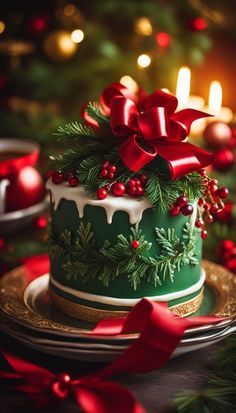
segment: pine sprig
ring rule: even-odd
[[[153,173],[149,173],[148,180],[145,191],[148,198],[153,206],[164,213],[171,207],[179,195],[184,193],[188,198],[190,202],[191,202],[197,199],[203,194],[204,188],[203,177],[196,173],[191,173],[178,180],[169,180],[167,177]]]
[[[199,393],[191,390],[187,390],[176,395],[174,402],[177,413],[226,413],[234,413],[236,410],[236,400],[235,396],[236,392],[236,380],[235,361],[236,339],[236,333],[226,340],[224,346],[216,353],[215,366],[216,371],[214,375],[209,378],[204,390]]]
[[[62,257],[64,254],[64,267],[67,279],[82,277],[85,282],[91,278],[97,278],[107,287],[117,277],[126,274],[131,286],[135,291],[144,279],[156,286],[168,277],[173,282],[174,272],[177,267],[178,271],[182,265],[191,264],[196,264],[197,261],[194,262],[187,256],[194,257],[195,252],[195,232],[188,227],[184,229],[183,234],[188,234],[185,245],[184,239],[178,239],[174,230],[156,229],[157,242],[161,249],[160,255],[156,257],[146,255],[152,247],[152,243],[148,242],[138,225],[131,227],[131,232],[128,238],[121,234],[117,235],[117,243],[113,246],[106,240],[98,252],[94,249],[95,241],[90,222],[86,225],[81,222],[75,238],[71,232],[67,230],[60,234],[59,239],[51,235],[49,247],[50,254],[54,255],[55,249]],[[134,240],[139,241],[139,246],[136,250],[131,246]]]
[[[90,101],[87,105],[86,107],[86,111],[89,116],[94,120],[97,121],[98,124],[103,127],[105,123],[106,124],[109,125],[109,117],[103,114],[101,108],[101,107],[98,103]]]
[[[79,141],[84,138],[91,139],[98,138],[96,137],[100,136],[99,129],[96,129],[90,126],[85,125],[77,122],[72,122],[70,123],[65,125],[64,127],[60,126],[54,134],[56,136],[57,136],[60,141],[64,143],[70,141]]]
[[[236,334],[235,334],[230,337],[227,340],[224,347],[223,347],[217,352],[216,357],[215,363],[217,371],[223,371],[227,370],[230,373],[232,373],[236,375]]]

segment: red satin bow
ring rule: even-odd
[[[136,172],[159,156],[167,161],[169,168],[171,179],[177,179],[191,172],[205,167],[213,162],[213,155],[205,150],[187,142],[183,142],[189,133],[192,122],[198,119],[212,115],[193,109],[185,109],[175,113],[178,103],[178,101],[176,97],[159,90],[148,96],[138,101],[134,94],[120,84],[115,83],[104,90],[100,98],[104,113],[110,116],[110,121],[112,132],[122,140],[119,153],[122,160],[129,169]],[[95,125],[87,115],[85,108],[84,117],[88,123]]]

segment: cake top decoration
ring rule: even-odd
[[[193,211],[190,202],[201,199],[199,207],[202,211],[200,218],[205,214],[211,222],[212,215],[223,208],[222,196],[223,190],[219,192],[217,184],[207,177],[204,168],[213,162],[213,155],[202,148],[188,142],[187,138],[192,124],[195,120],[212,115],[193,109],[184,109],[176,112],[178,101],[176,97],[161,90],[157,90],[149,95],[141,89],[137,95],[119,83],[113,83],[102,92],[99,102],[88,102],[82,109],[83,123],[75,122],[59,127],[56,133],[60,141],[66,144],[65,152],[52,158],[54,167],[57,171],[52,176],[52,182],[57,185],[68,179],[69,186],[74,187],[81,184],[90,197],[102,200],[106,198],[108,194],[118,197],[122,196],[139,198],[145,195],[153,206],[164,212],[170,210],[171,215],[177,215],[181,212],[185,215],[191,215]]]

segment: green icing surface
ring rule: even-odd
[[[176,270],[173,283],[167,280],[156,287],[147,282],[143,282],[136,291],[131,288],[125,274],[115,279],[115,281],[106,288],[98,279],[93,279],[86,283],[81,279],[72,279],[68,281],[65,276],[65,272],[63,268],[63,262],[62,258],[51,260],[51,275],[60,283],[78,290],[90,293],[122,298],[137,298],[145,296],[151,296],[164,294],[183,290],[193,285],[199,280],[200,274],[200,264],[195,266],[189,265],[182,266],[179,272]],[[83,222],[87,223],[91,222],[96,241],[95,248],[100,249],[107,238],[113,245],[117,240],[117,235],[122,234],[128,238],[130,231],[129,215],[123,211],[114,212],[112,224],[108,224],[105,209],[101,207],[86,205],[84,212]],[[159,255],[159,249],[155,237],[154,228],[174,228],[178,236],[181,237],[184,224],[190,219],[182,215],[173,218],[169,213],[163,214],[151,208],[144,211],[142,220],[139,225],[145,235],[146,239],[153,244],[152,248],[149,252],[151,256]],[[76,205],[73,201],[62,199],[57,210],[52,209],[52,228],[55,235],[59,234],[67,228],[75,233],[81,221],[78,213]],[[200,263],[201,257],[201,239],[199,235],[196,244],[196,253]]]

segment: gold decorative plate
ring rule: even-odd
[[[32,300],[24,303],[23,296],[25,289],[32,281],[27,278],[27,274],[23,266],[15,269],[5,275],[0,282],[0,309],[6,316],[11,318],[14,322],[24,325],[24,327],[50,334],[54,334],[62,336],[73,337],[89,340],[94,340],[94,337],[87,334],[92,330],[93,324],[73,319],[66,316],[52,306],[49,295],[45,290],[45,279],[46,275],[38,279],[38,286],[44,282],[44,290],[39,288],[39,293],[36,292]],[[206,272],[206,285],[203,302],[201,307],[197,314],[215,314],[221,316],[227,317],[227,319],[217,325],[209,325],[189,330],[186,332],[186,336],[200,333],[200,331],[223,328],[233,322],[236,314],[236,276],[224,268],[216,264],[209,261],[203,260],[203,267]],[[96,337],[96,340],[128,340],[136,338],[138,334],[126,334],[126,335],[102,337]]]

